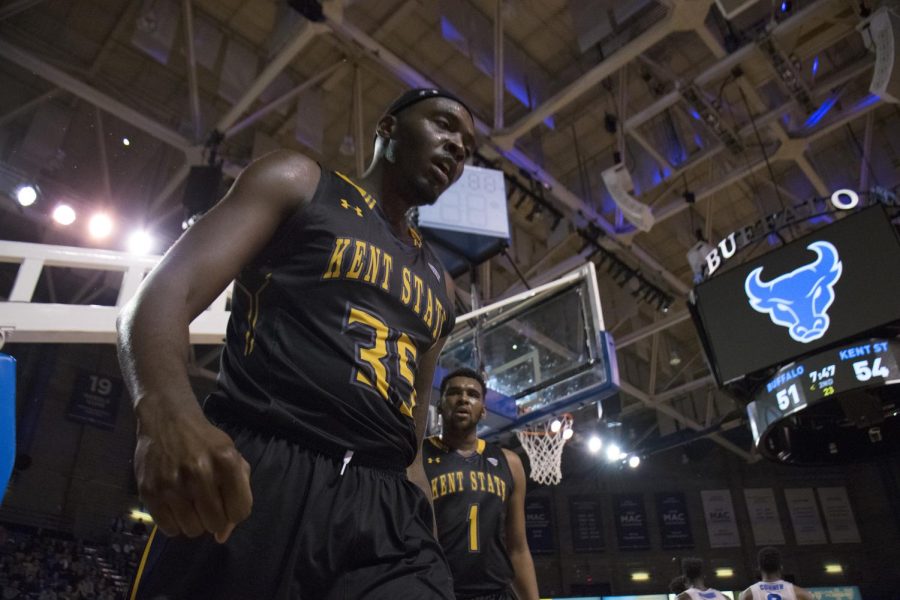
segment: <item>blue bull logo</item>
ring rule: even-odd
[[[817,254],[817,258],[813,263],[796,269],[766,283],[761,280],[762,267],[755,269],[747,276],[744,287],[751,307],[761,313],[767,313],[776,325],[787,327],[791,338],[798,342],[809,343],[822,337],[828,329],[830,320],[826,312],[835,299],[834,287],[842,273],[842,263],[834,245],[825,241],[817,241],[806,247]]]

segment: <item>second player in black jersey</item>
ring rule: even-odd
[[[505,600],[513,589],[518,600],[537,600],[538,592],[533,563],[525,536],[524,506],[525,476],[521,461],[515,453],[477,438],[476,428],[485,411],[484,399],[485,389],[483,378],[472,369],[459,369],[447,375],[441,383],[440,413],[442,418],[442,436],[428,438],[423,447],[423,461],[433,497],[439,541],[447,557],[454,578],[454,591],[458,600],[471,598]]]

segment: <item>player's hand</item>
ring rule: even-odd
[[[199,410],[189,415],[180,415],[176,418],[139,420],[137,443],[135,454],[135,470],[140,496],[160,529],[168,536],[185,535],[192,538],[210,532],[220,544],[227,540],[236,525],[248,517],[252,506],[252,496],[249,477],[250,467],[235,447],[232,439],[224,432],[210,423]]]

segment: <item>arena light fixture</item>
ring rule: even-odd
[[[127,147],[131,145],[130,139],[127,137],[123,137],[122,140],[122,144]]]
[[[631,455],[628,459],[628,466],[633,469],[639,467],[641,463],[641,458],[637,455]]]
[[[153,517],[148,513],[139,509],[132,509],[129,516],[132,520],[145,522],[149,523],[153,523]]]
[[[89,221],[88,226],[88,230],[91,237],[97,240],[106,239],[112,233],[114,226],[112,218],[107,213],[101,212],[93,214]]]
[[[26,184],[17,188],[15,193],[17,202],[23,207],[27,207],[33,205],[37,198],[37,189],[31,185]]]
[[[128,251],[133,254],[140,255],[150,254],[152,252],[155,245],[155,241],[149,233],[143,230],[139,230],[132,233],[128,240]]]
[[[588,448],[591,453],[596,454],[602,447],[602,439],[596,435],[592,435],[588,441]]]
[[[61,203],[54,208],[52,215],[53,220],[60,225],[67,226],[72,224],[76,219],[76,212],[69,204]]]
[[[641,582],[650,581],[650,576],[649,572],[643,571],[636,571],[631,573],[631,581]]]
[[[728,578],[733,577],[734,573],[733,569],[725,567],[723,568],[716,568],[715,573],[716,577],[721,578]]]
[[[574,430],[570,427],[568,427],[562,431],[562,436],[564,440],[568,440],[572,438],[574,434]]]
[[[843,574],[843,569],[841,564],[830,563],[832,564],[824,564],[825,573],[830,574]]]
[[[560,419],[556,418],[554,418],[550,425],[550,429],[553,434],[558,433],[562,427],[562,423]]]
[[[607,461],[612,462],[618,461],[621,457],[621,450],[619,446],[615,444],[611,444],[607,449],[606,453]]]

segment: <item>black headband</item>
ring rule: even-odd
[[[385,112],[384,115],[396,115],[403,110],[416,103],[430,98],[443,97],[454,101],[461,105],[470,115],[474,121],[474,117],[471,111],[465,102],[451,92],[437,88],[416,88],[405,92],[392,102]]]

